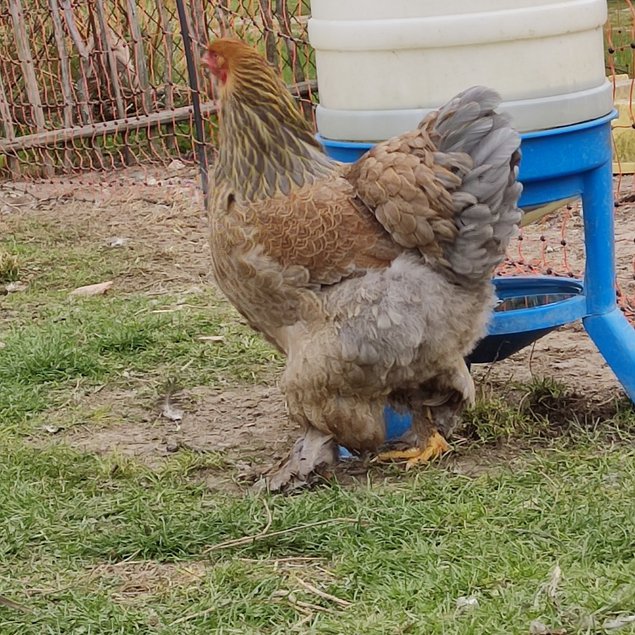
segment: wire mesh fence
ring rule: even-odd
[[[313,104],[315,70],[306,36],[308,3],[284,0],[223,0],[211,3],[198,0],[183,3],[186,9],[184,26],[179,20],[177,0],[8,0],[0,10],[0,115],[3,135],[0,141],[0,168],[5,178],[45,177],[89,170],[111,170],[135,164],[167,164],[175,158],[191,162],[196,157],[192,101],[199,86],[207,141],[213,148],[216,128],[214,90],[200,71],[200,49],[210,36],[234,34],[257,45],[280,70],[309,113]],[[192,53],[197,78],[188,77],[186,55]]]
[[[117,183],[135,186],[139,167],[147,175],[144,184],[162,187],[161,171],[175,163],[191,169],[191,185],[195,185],[194,167],[213,155],[217,129],[215,90],[201,70],[200,53],[209,37],[234,35],[257,46],[280,72],[300,102],[307,117],[312,118],[317,96],[315,63],[307,35],[311,0],[152,0],[4,0],[0,8],[0,181],[34,184],[54,181],[72,189],[72,178],[81,178],[82,183],[113,184],[112,174],[119,175]],[[633,108],[635,57],[635,11],[631,0],[609,0],[609,19],[605,31],[607,76],[612,80],[618,117],[614,127],[617,214],[627,214],[632,206],[635,165],[635,115]],[[500,273],[515,275],[541,273],[580,277],[585,269],[580,204],[570,203],[522,231]],[[635,317],[635,265],[633,257],[633,232],[629,230],[616,243],[619,259],[618,288],[622,308],[631,318]],[[194,108],[200,97],[200,130],[197,136]],[[187,56],[193,61],[188,73]],[[185,11],[179,17],[179,2]]]

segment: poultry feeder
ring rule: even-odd
[[[319,137],[327,154],[340,161],[353,162],[377,142],[416,127],[423,116],[469,86],[479,84],[494,87],[504,99],[500,109],[509,113],[516,128],[522,133],[520,179],[524,186],[520,207],[534,207],[577,196],[582,198],[586,265],[584,281],[543,276],[494,278],[499,303],[492,315],[488,335],[467,360],[473,364],[503,359],[554,329],[579,319],[631,398],[635,401],[635,331],[617,306],[615,288],[611,124],[613,118],[612,91],[604,71],[602,27],[607,18],[606,0],[439,0],[349,0],[313,0],[308,34],[315,50],[320,102],[316,113]],[[387,439],[398,437],[411,424],[410,416],[386,409]]]

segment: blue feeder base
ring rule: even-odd
[[[581,282],[573,279],[543,276],[521,277],[503,277],[493,278],[499,303],[492,316],[488,334],[468,357],[467,363],[489,363],[507,358],[568,321],[577,319],[584,306],[584,288]]]
[[[494,355],[493,359],[501,359],[559,326],[581,319],[587,331],[632,400],[635,401],[635,330],[616,305],[614,238],[614,212],[612,166],[611,121],[617,115],[613,112],[603,117],[571,126],[527,133],[522,136],[522,158],[519,177],[524,187],[520,207],[541,205],[575,196],[582,197],[586,262],[586,269],[583,284],[571,280],[570,297],[554,302],[494,313],[488,335],[470,360],[476,362]],[[356,160],[374,144],[334,141],[321,138],[325,151],[337,161],[351,162]],[[387,438],[392,439],[403,433],[404,417],[387,408],[386,415]],[[518,284],[501,279],[496,281],[499,297],[503,298],[505,285]],[[529,277],[524,280],[537,280],[539,286],[544,278]],[[553,292],[544,289],[539,294]]]

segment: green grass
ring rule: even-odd
[[[26,431],[47,406],[64,403],[70,390],[105,384],[116,386],[149,386],[158,390],[168,377],[182,387],[205,385],[219,386],[246,381],[255,382],[269,378],[281,362],[278,354],[250,329],[242,324],[234,310],[210,289],[194,293],[170,293],[154,296],[133,292],[121,292],[116,285],[111,296],[88,298],[71,298],[68,293],[76,287],[108,279],[120,280],[149,275],[152,265],[140,263],[134,250],[100,249],[73,238],[72,231],[60,233],[45,223],[42,227],[20,227],[29,242],[21,242],[14,236],[7,236],[3,252],[22,261],[21,270],[28,284],[25,291],[0,298],[0,422]],[[211,344],[200,337],[221,336],[221,342]]]
[[[96,456],[42,436],[40,427],[50,421],[69,428],[77,417],[86,429],[96,431],[110,421],[81,411],[81,395],[96,390],[131,390],[145,405],[154,404],[170,380],[182,387],[251,385],[273,380],[282,360],[238,319],[237,314],[208,288],[192,294],[177,284],[159,296],[135,289],[135,281],[146,283],[153,264],[140,262],[135,250],[104,249],[69,223],[63,231],[34,217],[30,224],[4,236],[0,247],[17,257],[25,290],[0,298],[0,634],[4,635],[158,634],[173,635],[314,633],[319,634],[527,634],[533,619],[569,633],[601,633],[604,621],[635,612],[635,412],[625,404],[602,404],[597,409],[549,378],[486,393],[469,415],[457,444],[457,470],[451,460],[419,471],[371,468],[368,479],[346,485],[335,483],[290,497],[207,489],[205,474],[237,477],[240,469],[225,454],[180,450],[154,468],[114,452]],[[108,296],[82,299],[67,296],[72,287],[109,277],[116,283]],[[457,598],[472,596],[479,606],[457,610]],[[462,457],[481,467],[469,476],[460,469]],[[547,585],[557,565],[563,573],[553,593]],[[221,335],[224,340],[210,344],[199,336]],[[226,541],[255,536],[234,547]]]
[[[0,253],[0,283],[11,282],[18,280],[19,276],[19,260],[16,256],[1,248]]]
[[[608,0],[609,17],[608,26],[610,33],[610,41],[605,31],[605,59],[607,71],[613,63],[616,73],[623,73],[633,77],[634,73],[633,62],[633,50],[631,46],[631,29],[633,21],[633,15],[627,3],[623,0]]]
[[[30,416],[41,411],[46,404],[41,395],[73,387],[79,382],[85,384],[110,383],[114,385],[129,385],[135,376],[158,385],[168,376],[182,386],[221,385],[238,381],[257,381],[265,378],[280,364],[277,354],[252,331],[238,323],[236,314],[209,291],[187,301],[187,305],[179,304],[179,297],[164,296],[154,301],[139,297],[107,299],[99,298],[72,300],[63,295],[47,293],[48,305],[38,308],[39,318],[35,323],[11,325],[0,337],[4,345],[0,350],[0,419],[6,423],[26,424]],[[212,344],[198,338],[212,335],[223,337],[223,342]],[[16,295],[16,305],[23,305],[27,300]]]
[[[435,467],[392,484],[344,489],[334,486],[293,497],[233,496],[211,493],[189,481],[180,468],[154,472],[129,462],[98,459],[60,448],[40,451],[10,440],[1,453],[0,523],[2,571],[0,593],[33,609],[30,615],[0,608],[0,627],[5,634],[93,632],[222,633],[285,633],[309,613],[303,632],[330,633],[526,633],[533,619],[577,633],[592,616],[598,621],[632,610],[635,597],[633,522],[635,515],[635,454],[631,451],[602,452],[588,445],[569,452],[556,448],[539,455],[528,454],[496,473],[470,479]],[[125,574],[125,560],[144,561],[159,569],[172,562],[201,568],[196,580],[148,590],[139,597],[126,599],[116,577],[90,577],[90,571],[105,563],[120,563]],[[240,547],[205,552],[225,540],[259,533],[267,524],[267,508],[272,519],[268,532],[289,530],[287,534]],[[556,563],[564,573],[554,598],[542,591]],[[460,596],[476,596],[479,608],[462,612],[455,609]],[[343,600],[341,604],[314,595],[297,578]],[[176,632],[169,625],[187,616]],[[314,521],[330,519],[334,522],[312,527]],[[297,602],[319,606],[309,610]]]

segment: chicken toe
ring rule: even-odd
[[[406,460],[406,469],[410,469],[418,464],[429,462],[441,456],[452,448],[438,431],[434,431],[430,436],[425,447],[413,447],[402,450],[393,450],[381,453],[376,458],[377,461],[385,461]]]

